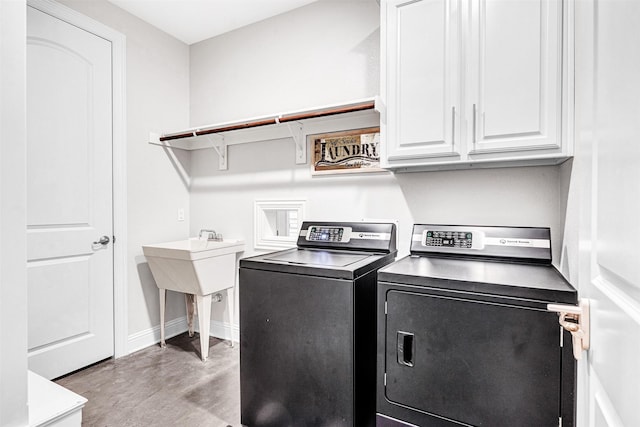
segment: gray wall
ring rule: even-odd
[[[307,199],[307,218],[324,219],[395,219],[399,220],[400,250],[407,253],[412,224],[422,222],[492,225],[547,226],[552,228],[554,258],[557,262],[562,235],[563,197],[559,182],[560,170],[557,166],[415,173],[312,177],[308,165],[295,165],[295,152],[292,140],[277,140],[229,147],[229,171],[217,171],[217,156],[214,150],[198,150],[191,154],[191,234],[195,235],[200,228],[213,227],[227,237],[243,238],[248,242],[245,256],[253,254],[253,202],[257,199]],[[195,125],[240,119],[374,96],[379,93],[379,7],[375,0],[349,1],[323,0],[296,10],[191,46],[191,124]],[[219,306],[213,305],[214,320],[229,322],[228,314]]]
[[[60,2],[124,34],[126,38],[127,175],[128,271],[128,329],[130,337],[159,325],[159,313],[158,292],[142,253],[141,245],[186,238],[189,231],[189,222],[177,222],[177,208],[185,208],[188,218],[189,194],[188,188],[174,168],[171,158],[163,148],[148,144],[149,133],[188,127],[189,103],[189,49],[187,45],[105,1],[61,0]],[[181,295],[169,292],[167,306],[167,321],[184,315],[184,303]],[[189,155],[183,155],[179,160],[188,167]]]

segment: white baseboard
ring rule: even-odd
[[[159,343],[160,341],[160,325],[141,331],[131,335],[129,335],[127,349],[129,354]],[[186,316],[185,316],[166,322],[165,323],[165,337],[168,338],[178,335],[188,330]]]
[[[160,325],[129,335],[127,349],[129,354],[159,343],[160,341]],[[239,341],[239,327],[225,322],[210,321],[210,334],[211,336],[225,340]],[[186,316],[184,316],[165,323],[165,337],[167,339],[188,331]],[[197,316],[194,322],[195,330],[198,331],[197,322]]]
[[[226,340],[231,340],[235,342],[239,342],[239,329],[238,325],[232,324],[226,322],[212,321],[210,323],[210,335],[214,337]]]

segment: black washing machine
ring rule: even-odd
[[[298,427],[303,426],[348,426],[363,427],[375,425],[376,385],[376,298],[377,270],[393,261],[396,254],[396,229],[394,224],[371,223],[303,222],[296,248],[248,258],[241,259],[239,277],[241,421],[246,426]]]
[[[378,271],[378,368],[377,427],[422,426],[467,426],[514,427],[573,426],[575,422],[575,361],[573,357],[571,335],[560,328],[557,314],[546,310],[549,303],[577,304],[577,292],[551,264],[550,229],[544,228],[414,225],[410,255]]]

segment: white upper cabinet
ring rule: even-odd
[[[561,2],[554,0],[483,0],[471,2],[471,33],[468,39],[470,56],[467,65],[467,81],[468,93],[466,107],[472,124],[469,153],[560,149],[561,77]]]
[[[387,111],[386,133],[387,139],[395,142],[387,145],[386,157],[394,161],[426,156],[459,156],[459,145],[455,141],[461,137],[455,128],[460,94],[459,32],[460,28],[456,3],[448,0],[420,0],[416,1],[392,0],[387,3],[386,12],[386,53],[387,91],[383,95]]]
[[[559,163],[571,155],[571,149],[562,139],[562,0],[473,0],[462,2],[457,0],[383,0],[381,7],[381,95],[387,111],[382,118],[382,164],[388,168],[457,168],[475,166],[509,166],[517,164],[542,164]]]

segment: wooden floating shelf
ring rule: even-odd
[[[194,150],[208,148],[213,148],[217,151],[220,158],[220,168],[226,170],[227,146],[238,144],[286,138],[293,138],[296,145],[296,163],[306,163],[306,136],[312,134],[351,129],[379,126],[380,121],[381,103],[379,97],[353,101],[341,104],[308,109],[300,111],[261,117],[250,119],[203,126],[180,131],[161,134],[151,133],[149,143],[166,147],[187,150]]]

